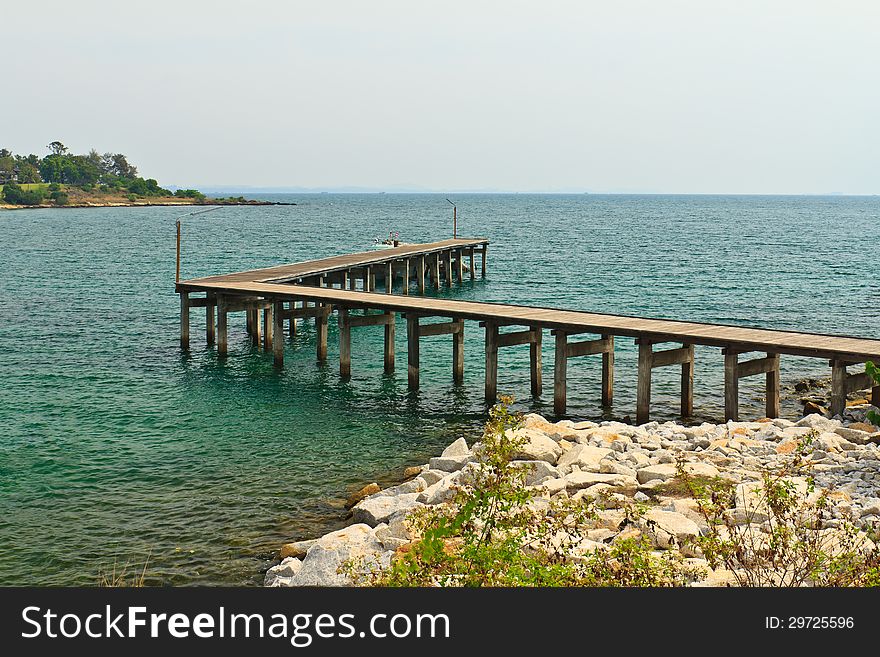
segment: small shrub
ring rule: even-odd
[[[50,194],[50,196],[53,200],[57,206],[65,206],[69,204],[69,196],[67,193],[60,191],[55,191]]]
[[[732,572],[738,585],[787,587],[806,586],[880,586],[880,554],[865,532],[848,523],[837,529],[823,529],[825,520],[831,516],[828,491],[816,491],[807,456],[818,433],[814,430],[801,439],[797,448],[778,470],[764,472],[749,494],[749,502],[737,509],[736,486],[731,481],[699,480],[687,473],[682,459],[678,460],[677,478],[687,487],[708,527],[708,532],[692,540],[713,569],[722,567]],[[795,476],[806,482],[806,487],[796,485]]]
[[[126,197],[129,202],[133,202],[137,200],[138,199],[138,195],[133,193],[129,193]]]

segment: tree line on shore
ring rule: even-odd
[[[61,141],[53,141],[48,146],[49,154],[41,158],[35,154],[19,155],[5,148],[0,148],[0,184],[2,188],[2,199],[7,203],[18,205],[41,205],[48,197],[57,205],[66,205],[69,201],[69,188],[77,188],[87,193],[122,194],[132,201],[144,197],[169,197],[190,198],[200,201],[205,199],[205,195],[195,189],[180,189],[173,191],[160,187],[156,179],[139,177],[137,168],[121,153],[99,153],[93,149],[84,155],[73,154]]]

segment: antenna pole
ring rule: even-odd
[[[453,206],[454,219],[453,230],[453,238],[456,239],[457,237],[457,207]]]
[[[180,281],[180,272],[181,250],[181,221],[178,219],[176,222],[176,276],[175,281],[176,283]]]

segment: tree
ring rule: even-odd
[[[67,147],[61,142],[56,140],[52,142],[47,146],[51,152],[55,155],[65,155],[68,151]]]

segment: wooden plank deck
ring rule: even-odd
[[[407,244],[389,248],[336,256],[297,263],[182,281],[181,284],[213,283],[218,282],[238,283],[251,282],[286,282],[306,277],[358,268],[368,265],[382,263],[392,260],[422,256],[451,249],[467,249],[477,247],[485,247],[488,243],[487,239],[480,238],[464,239],[460,238],[422,244]]]
[[[178,284],[178,291],[238,295],[256,295],[274,299],[296,299],[335,305],[481,321],[491,321],[500,325],[532,326],[559,330],[569,333],[592,333],[631,337],[652,342],[677,342],[721,347],[740,352],[761,351],[792,355],[833,359],[856,363],[866,360],[880,360],[880,340],[855,337],[742,327],[738,326],[655,319],[527,306],[384,294],[253,281],[237,281],[228,276],[185,281]]]

